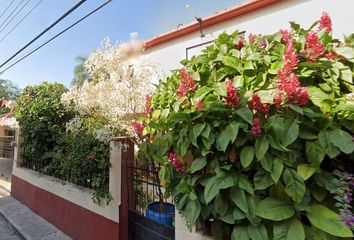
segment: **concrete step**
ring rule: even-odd
[[[70,240],[71,238],[66,235],[54,226],[46,221],[42,218],[34,213],[28,208],[24,205],[12,197],[11,196],[0,198],[0,215],[6,219],[12,226],[15,229],[19,236],[25,240]]]

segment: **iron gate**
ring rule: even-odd
[[[149,203],[160,200],[160,198],[163,194],[163,190],[158,180],[158,172],[159,166],[152,161],[138,162],[135,158],[127,159],[127,176],[126,174],[127,181],[128,203],[128,240],[175,240],[175,231],[174,227],[156,222],[146,217],[146,210]],[[162,198],[164,202],[171,202],[171,199]]]
[[[0,178],[7,180],[10,180],[11,178],[13,162],[14,154],[14,149],[12,143],[14,140],[14,136],[1,136],[0,139]]]

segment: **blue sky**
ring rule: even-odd
[[[207,16],[216,12],[243,2],[245,0],[115,0],[106,7],[38,51],[28,58],[7,71],[0,78],[10,79],[20,87],[37,84],[43,81],[57,81],[69,86],[73,76],[74,58],[78,55],[88,55],[92,51],[98,48],[103,38],[109,37],[114,41],[125,41],[129,40],[131,32],[138,32],[140,40],[144,40],[173,29],[180,23],[186,24],[192,22],[192,18],[185,8],[185,4],[190,4],[199,16]],[[78,1],[70,0],[42,0],[41,4],[4,40],[0,44],[0,62],[2,63],[70,8]],[[87,0],[80,8],[49,32],[25,52],[29,51],[104,2],[104,0]],[[38,0],[31,0],[21,14],[13,21],[14,25]],[[1,13],[11,0],[1,0],[0,6]],[[0,34],[0,38],[11,28],[11,24]],[[15,0],[13,8],[22,0]],[[1,24],[4,20],[5,14],[0,20]]]

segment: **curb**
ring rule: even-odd
[[[23,233],[19,231],[17,227],[16,229],[16,226],[12,223],[10,219],[8,219],[3,213],[1,209],[0,211],[0,217],[2,217],[14,231],[18,236],[21,240],[29,240],[22,234]]]

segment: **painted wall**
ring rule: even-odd
[[[15,148],[15,162],[13,168],[11,195],[31,209],[34,212],[58,228],[66,234],[74,239],[83,240],[92,240],[101,239],[110,240],[125,239],[119,237],[120,231],[120,217],[119,210],[121,203],[121,171],[122,147],[121,143],[113,141],[111,144],[111,155],[110,160],[111,164],[109,189],[113,199],[108,206],[103,203],[100,205],[95,204],[92,199],[92,190],[85,188],[27,169],[19,167],[20,160],[18,152],[19,142]]]
[[[258,34],[267,34],[275,32],[281,29],[285,29],[289,28],[289,21],[294,21],[305,27],[310,25],[320,17],[323,11],[327,12],[331,15],[333,23],[334,37],[342,38],[343,34],[349,35],[350,33],[354,33],[354,24],[351,24],[353,17],[352,13],[354,8],[354,0],[283,0],[279,2],[233,19],[210,27],[205,29],[206,37],[201,40],[199,32],[193,33],[162,44],[146,50],[146,54],[150,56],[153,61],[160,64],[166,73],[171,69],[175,69],[180,67],[179,61],[186,58],[186,49],[190,47],[216,39],[219,34],[225,31],[230,33],[238,29],[241,31],[246,31],[246,37],[249,33]],[[199,53],[202,47],[190,51],[191,55]]]

